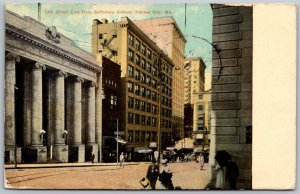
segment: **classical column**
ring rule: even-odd
[[[74,99],[73,97],[74,103],[74,116],[73,120],[74,119],[73,138],[73,144],[78,144],[76,145],[82,144],[82,135],[81,137],[82,129],[82,89],[82,84],[84,81],[84,79],[79,77],[78,76],[75,80],[74,85]]]
[[[15,88],[16,80],[15,63],[20,61],[20,57],[12,53],[8,53],[6,56],[5,73],[5,145],[8,146],[14,146],[16,141],[15,134]]]
[[[54,140],[54,144],[57,145],[64,145],[65,143],[64,137],[63,135],[65,128],[65,77],[67,77],[67,73],[62,71],[58,71],[55,78],[56,79],[55,84],[55,117],[54,136],[55,134]]]
[[[100,72],[97,77],[97,81],[96,96],[96,108],[95,112],[96,118],[96,141],[99,147],[99,162],[102,162],[102,97],[103,93],[102,88],[102,77],[101,72]]]
[[[32,71],[32,120],[31,141],[31,145],[34,146],[42,146],[42,144],[40,134],[42,131],[42,114],[43,116],[42,107],[42,70],[46,70],[46,66],[37,62],[36,62],[34,67]]]
[[[88,143],[95,143],[95,86],[96,86],[95,82],[93,82],[89,85],[88,92],[88,137]]]

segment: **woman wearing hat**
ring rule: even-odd
[[[159,180],[161,183],[159,189],[166,189],[173,190],[174,188],[171,178],[172,178],[172,173],[167,163],[167,160],[166,159],[162,159],[161,162],[160,172],[159,176]]]

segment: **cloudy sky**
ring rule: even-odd
[[[121,17],[126,16],[133,20],[169,16],[173,16],[184,34],[185,34],[187,41],[185,49],[185,56],[202,57],[207,65],[207,70],[209,73],[211,66],[211,55],[212,47],[205,41],[191,36],[194,35],[206,39],[211,43],[212,35],[212,12],[209,4],[187,4],[185,13],[185,4],[165,4],[119,3],[72,3],[52,4],[43,3],[41,15],[43,23],[49,26],[56,26],[59,32],[65,35],[74,41],[78,46],[91,53],[91,31],[93,19],[98,19],[105,18],[110,21],[115,20],[120,20]],[[37,4],[6,4],[6,9],[13,11],[22,16],[30,16],[37,19],[38,15],[38,8]],[[140,10],[139,14],[135,13]]]

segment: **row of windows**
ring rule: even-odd
[[[134,39],[133,35],[129,33],[128,38],[128,44],[133,47],[137,50],[139,51],[149,59],[151,60],[153,59],[157,64],[157,58],[156,54],[155,54],[148,48],[143,44],[142,44],[140,40],[136,39]]]
[[[143,101],[129,97],[128,100],[128,108],[133,108],[137,110],[140,110],[150,112],[154,114],[158,113],[157,112],[157,106],[150,103],[145,103],[147,102]]]
[[[155,126],[153,127],[157,126],[158,122],[157,118],[143,115],[131,113],[132,112],[128,112],[128,123],[131,124],[138,124],[136,125],[142,124],[140,125]],[[170,128],[172,127],[172,123],[171,121],[162,119],[161,122],[161,127],[164,128]]]
[[[157,55],[148,48],[137,39],[134,40],[134,39],[133,35],[129,34],[128,37],[128,44],[132,47],[136,49],[138,51],[142,53],[145,57],[154,62],[155,65],[157,65],[159,61]],[[129,50],[128,57],[129,55],[129,60],[131,61],[139,64],[139,60],[140,62],[142,57],[136,54],[135,61],[134,59],[134,52],[133,50]],[[167,72],[167,74],[172,75],[172,68],[166,64],[162,62],[161,63],[161,70]]]
[[[135,113],[128,112],[128,123],[131,124],[138,124],[150,126],[157,126],[157,118],[145,116],[146,115],[133,114]]]
[[[157,101],[158,94],[156,92],[149,90],[151,89],[146,89],[145,87],[141,86],[138,84],[134,84],[134,83],[129,81],[127,85],[128,89],[128,92],[135,93],[137,95],[144,96],[142,97],[147,97],[149,99],[153,99],[151,100]],[[172,95],[172,89],[169,87],[162,85],[161,88],[161,93],[164,94],[165,94],[171,97]],[[156,80],[155,83],[152,79],[152,84],[155,85],[156,85]],[[151,82],[151,80],[148,81]],[[155,88],[154,86],[153,88]]]
[[[157,132],[155,131],[146,131],[140,130],[142,131],[136,130],[129,130],[128,133],[128,142],[148,142],[153,141],[153,142],[157,141]],[[166,141],[166,139],[171,140],[172,138],[172,136],[170,132],[162,132],[161,134],[162,142]]]
[[[160,78],[161,82],[166,84],[172,86],[172,78],[169,77],[162,73],[162,74],[159,73],[157,67],[152,66],[150,63],[144,61],[146,60],[142,59],[141,63],[141,67],[149,73],[152,74],[150,75],[146,75],[146,74],[137,69],[136,69],[131,65],[128,66],[128,76],[136,79],[137,80],[150,85],[152,83],[152,84],[156,89],[157,80],[150,76],[152,75]],[[140,65],[139,60],[140,62],[140,57],[138,56],[135,61],[136,61],[136,64]],[[131,50],[129,50],[129,56],[133,55]],[[155,84],[153,84],[151,81],[152,78],[155,82]]]
[[[153,131],[137,131],[129,130],[128,133],[128,142],[144,142],[157,141],[157,132]]]
[[[117,87],[117,83],[115,81],[108,78],[107,80],[107,77],[105,81],[106,85],[110,85],[115,87],[116,88]]]

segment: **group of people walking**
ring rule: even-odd
[[[145,188],[149,186],[150,186],[150,189],[164,189],[173,190],[174,188],[172,181],[172,178],[173,174],[170,168],[166,159],[162,159],[161,161],[161,165],[158,165],[154,159],[152,162],[152,164],[150,164],[147,171],[146,178],[148,179],[149,183],[144,184],[141,182],[142,184]],[[144,179],[140,180],[142,181],[146,180]]]

